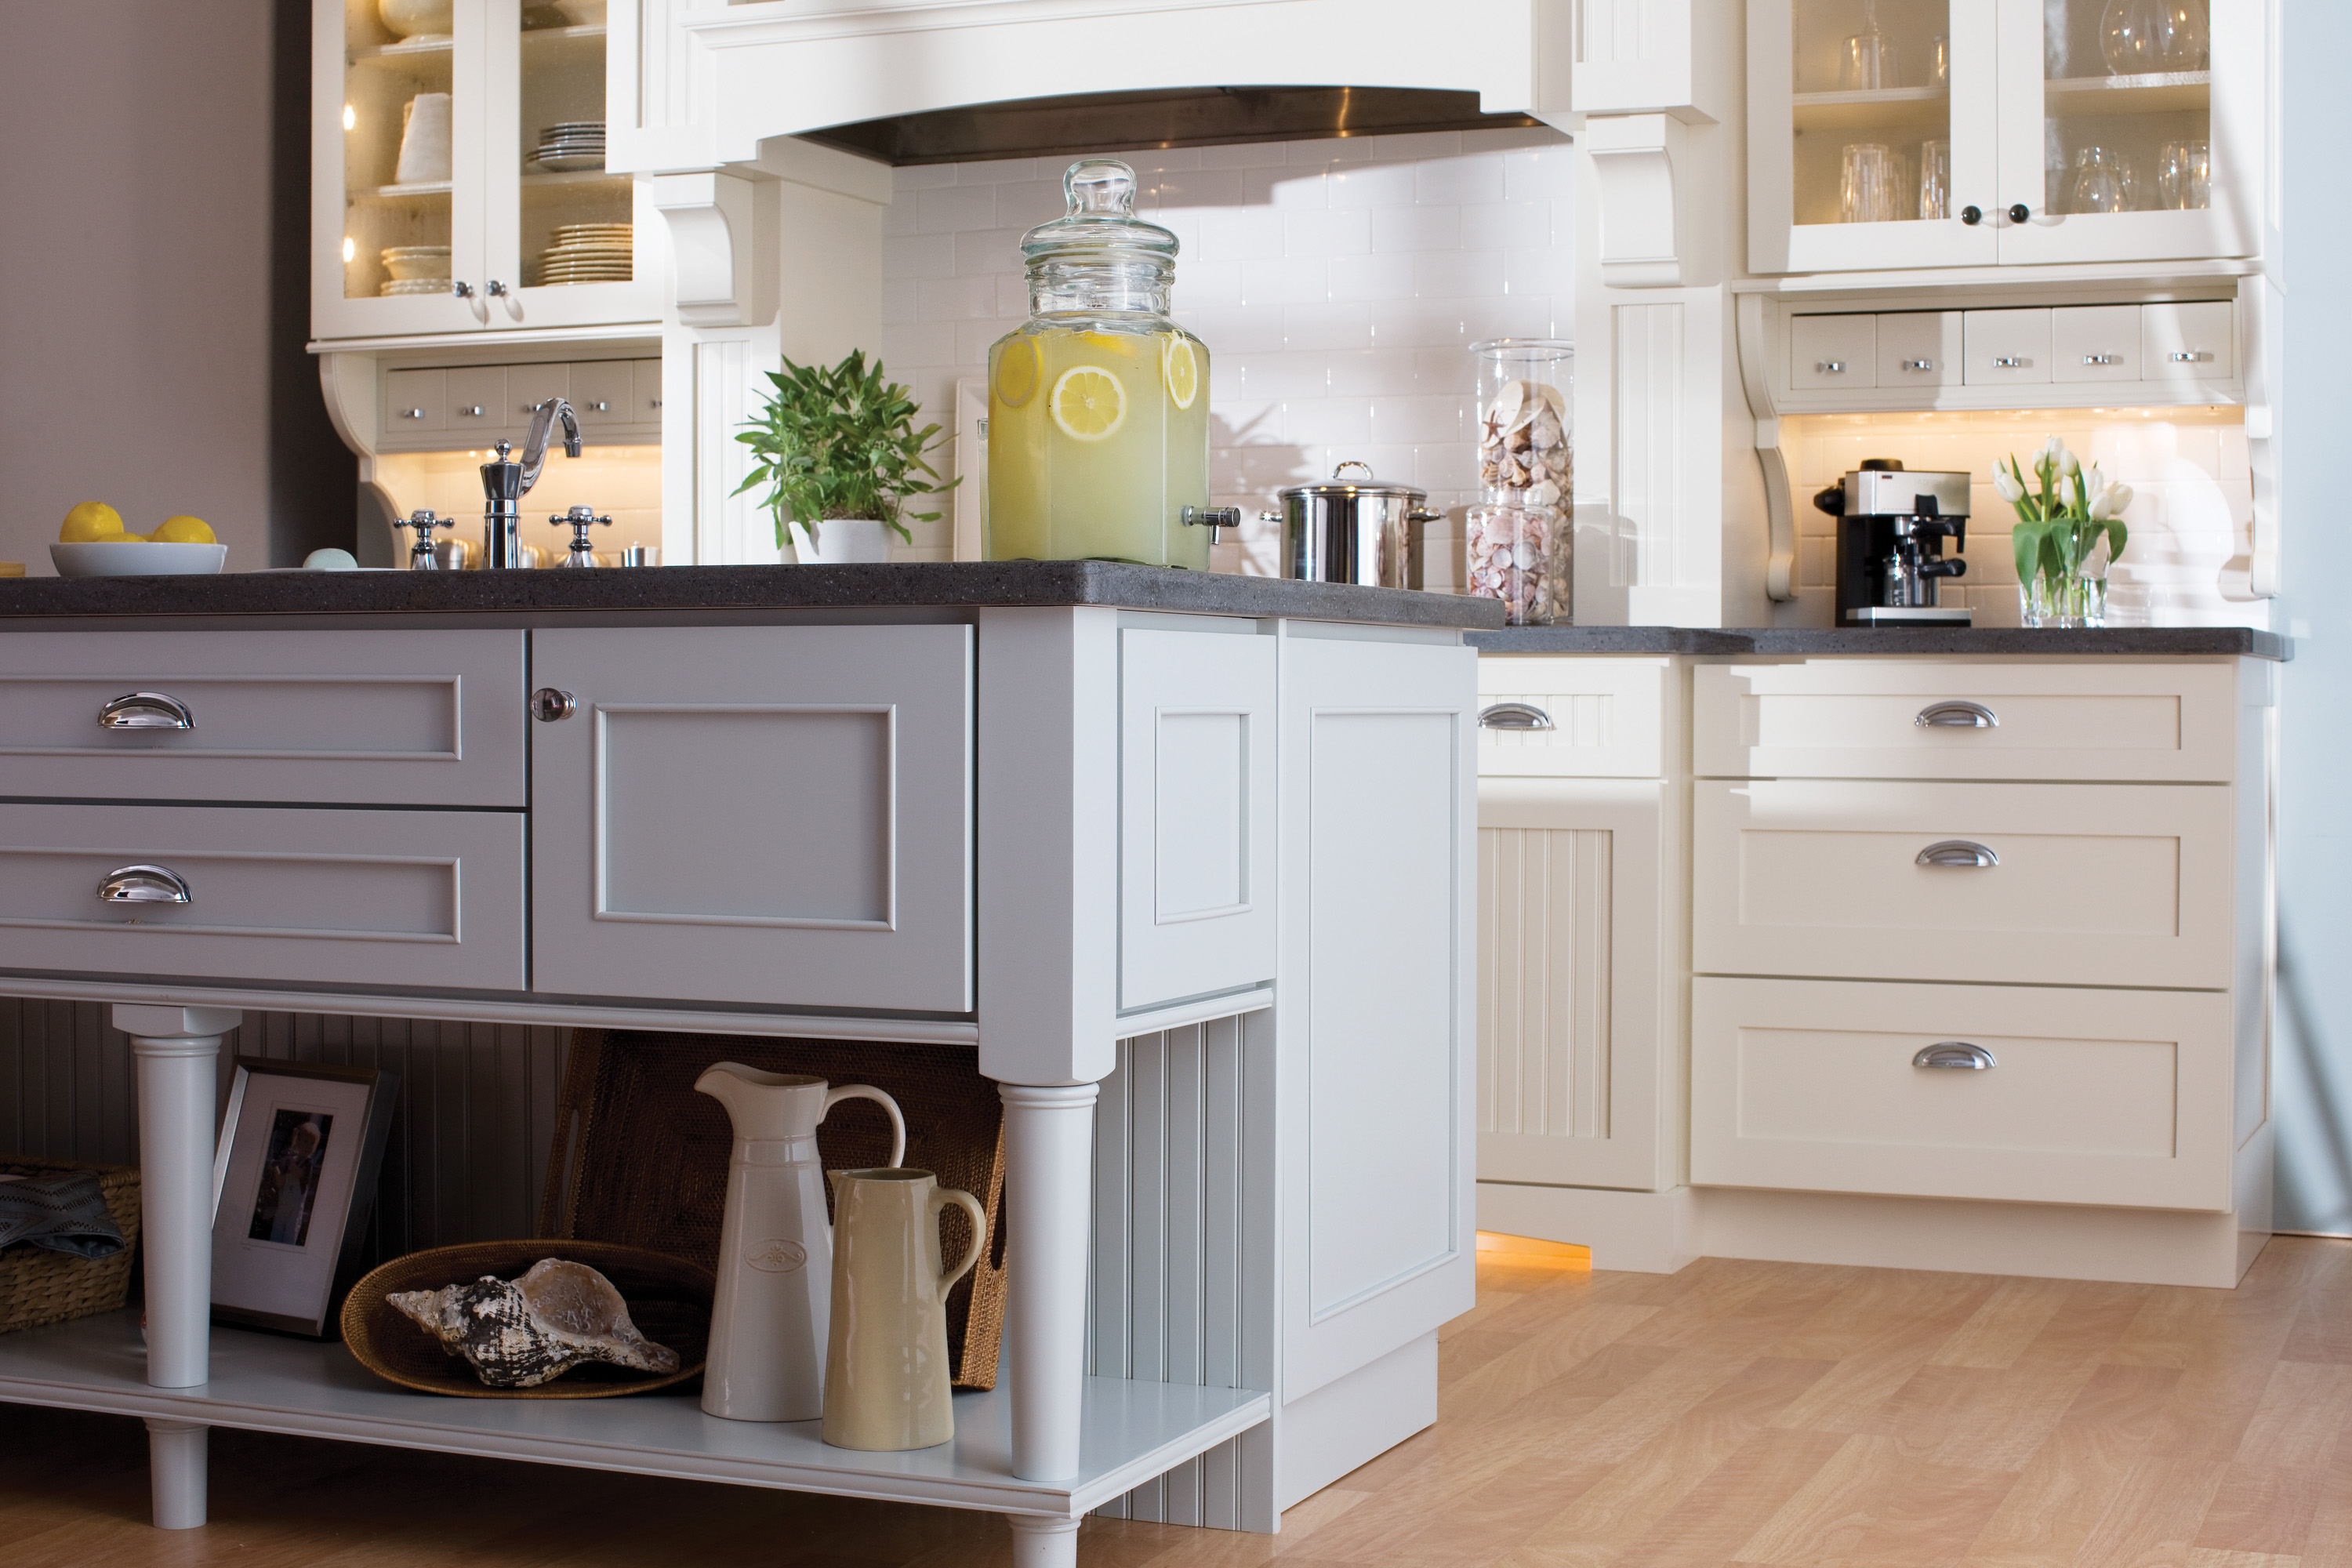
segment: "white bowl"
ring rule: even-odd
[[[454,24],[454,0],[379,0],[378,12],[388,29],[403,38],[433,37],[451,34]]]
[[[58,574],[69,578],[129,576],[215,574],[223,572],[227,546],[219,543],[118,542],[102,541],[78,543],[59,542],[48,546]]]
[[[553,0],[554,7],[571,26],[604,26],[607,21],[607,0]]]
[[[451,260],[446,252],[438,256],[422,257],[388,256],[383,259],[386,269],[394,280],[447,279],[451,277]]]

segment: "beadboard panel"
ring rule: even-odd
[[[1478,1132],[1601,1140],[1609,1136],[1612,833],[1598,829],[1482,828],[1479,835],[1481,891]]]
[[[1090,1264],[1087,1368],[1090,1375],[1212,1386],[1271,1386],[1270,1265],[1264,1237],[1247,1233],[1242,1196],[1245,1183],[1271,1180],[1265,1143],[1250,1135],[1253,1116],[1263,1124],[1270,1089],[1271,1053],[1262,1013],[1137,1037],[1120,1042],[1117,1069],[1101,1082],[1096,1114],[1094,1243]],[[1221,1445],[1097,1510],[1106,1515],[1229,1529],[1268,1529],[1271,1494],[1260,1429]]]
[[[235,1055],[386,1068],[400,1074],[399,1098],[365,1246],[368,1265],[430,1247],[530,1235],[544,1173],[569,1031],[556,1028],[249,1011],[220,1056],[223,1105]],[[134,1070],[127,1037],[109,1026],[103,1005],[0,998],[0,1148],[54,1157],[135,1164],[138,1148]]]

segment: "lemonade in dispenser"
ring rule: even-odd
[[[1134,171],[1114,159],[1087,159],[1072,165],[1064,178],[1068,214],[1029,231],[1024,241],[1031,299],[1031,320],[992,347],[989,363],[987,559],[1094,559],[1206,569],[1217,527],[1237,525],[1239,513],[1208,507],[1208,350],[1169,319],[1169,295],[1178,242],[1172,232],[1133,216]]]

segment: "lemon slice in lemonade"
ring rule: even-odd
[[[1096,366],[1079,365],[1065,373],[1055,383],[1048,398],[1052,418],[1064,433],[1079,441],[1099,441],[1110,436],[1122,426],[1127,412],[1124,388],[1113,374]]]
[[[995,376],[995,392],[1000,402],[1008,408],[1017,408],[1024,405],[1035,391],[1041,374],[1038,352],[1033,341],[1025,336],[1016,336],[1004,343],[999,356]]]
[[[1175,406],[1180,409],[1190,409],[1198,393],[1198,369],[1197,357],[1190,341],[1179,333],[1169,338],[1163,352],[1163,372],[1168,391]]]

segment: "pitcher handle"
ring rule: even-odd
[[[837,1102],[849,1099],[864,1099],[877,1102],[886,1110],[893,1130],[892,1152],[887,1165],[895,1168],[904,1165],[906,1140],[905,1123],[899,1108],[889,1094],[873,1086],[855,1084],[833,1089],[827,1094],[818,1121],[822,1122]]]
[[[970,1193],[956,1189],[936,1188],[932,1194],[929,1205],[930,1222],[936,1226],[940,1211],[947,1205],[960,1206],[966,1211],[971,1223],[973,1237],[969,1250],[954,1267],[943,1270],[938,1281],[938,1292],[943,1298],[952,1285],[975,1265],[987,1240],[987,1224],[984,1212],[979,1201]]]

